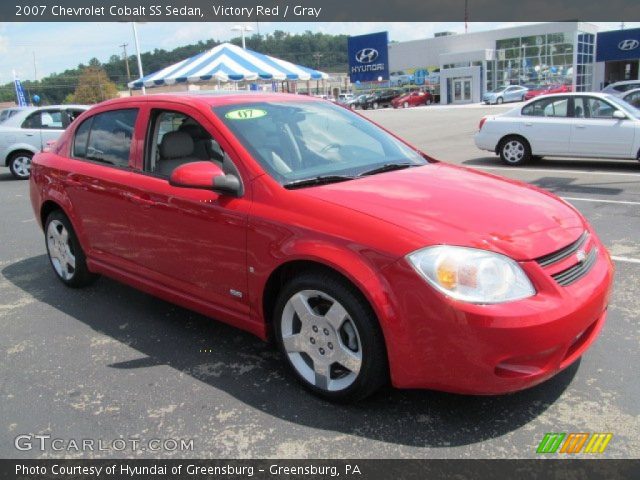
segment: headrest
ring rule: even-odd
[[[173,131],[165,134],[162,139],[160,146],[160,156],[164,159],[171,159],[192,156],[194,149],[194,142],[191,136],[184,132],[180,131]]]

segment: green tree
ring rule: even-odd
[[[116,86],[108,77],[104,69],[96,66],[89,66],[84,69],[78,80],[78,85],[73,94],[73,100],[75,103],[88,104],[94,104],[109,99],[114,98],[118,96],[118,91]]]

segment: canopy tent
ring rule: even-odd
[[[178,83],[195,83],[216,80],[223,82],[230,82],[264,80],[317,80],[330,78],[325,73],[253,51],[244,49],[229,43],[224,43],[204,52],[165,68],[128,84],[129,88],[153,87]]]

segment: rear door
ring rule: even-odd
[[[534,155],[565,155],[569,150],[572,118],[569,117],[569,97],[542,97],[522,108],[522,126],[521,131],[524,137],[529,141]]]
[[[28,143],[38,150],[45,146],[47,142],[58,139],[66,127],[65,120],[65,116],[62,110],[57,108],[46,109],[38,110],[30,114],[21,125],[18,135],[20,142]]]
[[[571,138],[570,152],[582,156],[603,156],[635,158],[635,152],[632,152],[636,133],[635,122],[613,118],[613,112],[618,109],[612,104],[598,97],[586,96],[574,97],[574,113],[575,119],[573,123]]]

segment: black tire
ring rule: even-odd
[[[522,137],[515,135],[506,137],[500,142],[499,153],[501,160],[506,164],[512,166],[519,166],[528,163],[532,158],[530,145],[527,140]]]
[[[33,153],[26,151],[20,151],[12,154],[8,160],[8,165],[11,173],[14,177],[19,180],[25,180],[29,179],[30,175],[30,164],[33,157]],[[25,167],[25,162],[28,162],[28,167]]]
[[[274,312],[273,323],[276,343],[295,378],[306,388],[315,394],[325,399],[336,402],[352,402],[360,400],[370,395],[388,383],[388,371],[386,350],[383,335],[376,316],[368,302],[353,285],[338,275],[321,271],[310,271],[293,278],[280,290]],[[332,390],[320,388],[305,379],[295,367],[284,346],[282,327],[284,311],[288,301],[295,295],[306,290],[315,290],[332,297],[347,311],[349,321],[355,326],[361,350],[361,366],[355,378],[349,386],[340,390]]]
[[[85,254],[81,247],[71,223],[65,214],[60,210],[54,210],[47,218],[45,224],[45,243],[49,260],[56,277],[63,283],[68,286],[74,288],[81,288],[89,285],[96,281],[99,276],[90,272],[87,267]],[[50,243],[54,243],[50,238],[50,228],[56,228],[59,232],[63,227],[68,233],[68,244],[69,250],[75,259],[75,265],[69,277],[65,278],[59,271],[55,264],[54,258],[55,253],[51,251]]]
[[[497,104],[499,105],[503,104],[504,101],[502,97],[498,97],[496,101]]]

